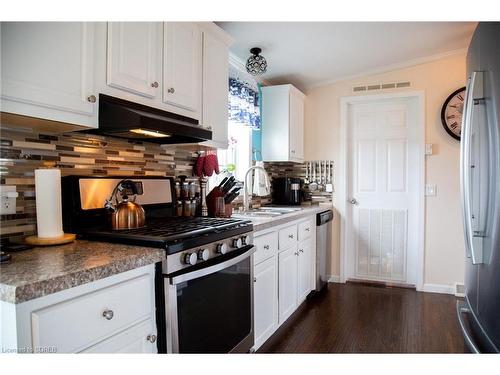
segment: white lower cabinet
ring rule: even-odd
[[[2,315],[1,345],[4,352],[16,351],[70,353],[86,352],[103,353],[125,352],[148,353],[157,351],[156,337],[154,283],[154,265],[149,265],[65,290],[18,304],[1,302]],[[8,330],[3,327],[16,327]]]
[[[297,247],[296,245],[279,253],[279,323],[281,324],[294,312],[298,305],[297,295],[298,287],[298,266]]]
[[[255,342],[254,349],[258,349],[295,311],[314,287],[315,242],[314,232],[314,216],[307,219],[289,223],[255,234],[254,243],[256,250],[254,254],[254,322]]]
[[[272,334],[277,328],[279,323],[278,318],[278,268],[277,257],[275,256],[266,260],[255,266],[254,273],[254,319],[255,341],[255,346],[260,347]]]
[[[298,277],[297,286],[297,303],[299,304],[303,302],[311,291],[312,265],[313,258],[312,249],[312,242],[311,238],[306,240],[298,244],[297,269],[297,279]]]
[[[157,336],[150,333],[154,331],[154,324],[152,319],[149,319],[141,323],[99,343],[81,352],[84,353],[152,353],[156,352],[156,348],[154,344]]]

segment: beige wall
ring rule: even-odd
[[[465,55],[460,54],[423,64],[389,72],[341,82],[319,87],[306,91],[305,124],[305,156],[307,160],[332,159],[339,165],[344,162],[345,155],[340,155],[340,97],[353,96],[352,87],[363,84],[390,83],[410,80],[411,86],[408,91],[423,90],[425,94],[426,143],[432,143],[434,155],[426,156],[426,183],[437,184],[437,196],[425,198],[425,239],[424,284],[452,285],[456,282],[464,282],[464,248],[459,195],[459,143],[448,135],[441,125],[440,112],[443,103],[449,94],[465,84]],[[339,275],[339,219],[334,227],[335,242],[332,256],[331,275]],[[387,93],[391,90],[375,91],[374,94]],[[335,180],[338,184],[340,176],[335,174]],[[338,198],[334,195],[334,205]],[[393,91],[402,92],[401,88]]]

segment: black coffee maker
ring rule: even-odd
[[[287,177],[274,177],[272,180],[272,204],[279,205],[300,205],[303,200],[303,192],[302,188],[303,184],[303,180],[299,178]]]

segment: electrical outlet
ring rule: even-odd
[[[18,197],[18,193],[16,191],[16,186],[8,186],[0,185],[0,215],[15,214],[16,212],[16,198]]]
[[[437,194],[437,186],[434,184],[426,184],[425,187],[425,195],[428,196],[436,196]]]

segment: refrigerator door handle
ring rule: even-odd
[[[470,309],[466,306],[465,302],[458,300],[456,306],[457,316],[459,321],[460,327],[462,331],[466,345],[472,353],[479,354],[480,352],[472,337],[466,328],[465,323],[463,318],[464,314],[469,314],[471,313]]]
[[[464,230],[466,254],[469,259],[471,256],[471,242],[470,238],[472,226],[470,215],[470,209],[469,172],[468,167],[470,163],[470,131],[469,127],[470,107],[470,98],[472,97],[471,90],[474,72],[467,82],[466,93],[464,104],[464,115],[462,121],[462,133],[461,156],[461,172],[460,176],[461,180],[462,210],[462,214]]]
[[[472,129],[474,124],[474,120],[473,116],[474,110],[473,108],[477,101],[483,98],[482,72],[472,72],[471,76],[467,84],[466,95],[464,106],[464,113],[462,125],[463,135],[463,139],[461,153],[461,177],[462,199],[462,206],[467,257],[472,258],[472,264],[478,264],[483,263],[482,248],[482,240],[474,241],[472,204],[471,187],[471,169],[476,167],[471,164],[471,149]],[[480,222],[480,218],[475,218],[476,222]]]

